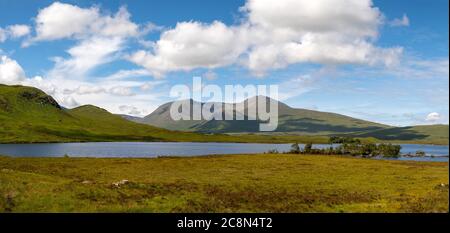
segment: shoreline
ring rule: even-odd
[[[170,141],[166,140],[162,141],[129,141],[125,140],[121,141],[87,141],[81,140],[79,141],[76,140],[72,141],[37,141],[25,142],[21,141],[5,142],[0,142],[0,146],[2,144],[39,144],[62,143],[109,143],[113,142],[126,143],[138,142],[143,143],[239,143],[245,144],[249,143],[254,144],[287,144],[298,143],[303,144],[310,143],[310,141],[302,141],[282,142],[270,142],[262,141],[258,142],[248,141],[232,141],[234,140],[228,141]],[[373,143],[384,143],[399,144],[422,145],[447,146],[450,146],[450,143],[445,144],[428,142],[408,141],[376,141]],[[313,142],[313,144],[331,144],[327,143]]]

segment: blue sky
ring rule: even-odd
[[[161,104],[171,100],[168,96],[170,87],[177,84],[191,84],[193,76],[202,76],[206,84],[228,85],[243,84],[279,84],[281,100],[294,107],[333,112],[392,125],[448,124],[449,51],[448,0],[374,1],[349,0],[335,1],[324,0],[316,1],[289,0],[277,1],[209,1],[203,0],[181,1],[20,1],[0,0],[0,83],[29,85],[38,87],[55,97],[63,106],[72,107],[84,104],[95,104],[112,112],[143,116],[148,114]]]

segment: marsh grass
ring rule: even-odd
[[[0,212],[448,212],[448,163],[431,162],[387,161],[330,156],[278,154],[265,154],[263,155],[233,155],[178,158],[156,158],[152,159],[132,158],[20,158],[0,157]],[[112,183],[126,179],[130,181],[115,188]]]

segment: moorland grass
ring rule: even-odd
[[[147,158],[20,158],[0,157],[0,212],[448,212],[448,162],[423,162],[378,160],[332,156],[279,154],[260,154],[258,155],[226,155],[222,156]],[[120,185],[112,184],[124,180],[129,180]]]

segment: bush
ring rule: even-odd
[[[308,154],[313,152],[312,145],[312,143],[307,143],[304,148],[304,153]]]
[[[297,154],[299,154],[301,151],[299,146],[298,143],[295,143],[291,145],[291,148],[290,153]]]
[[[415,156],[418,157],[423,157],[427,154],[423,151],[421,150],[417,150],[419,151],[416,151]]]
[[[374,157],[378,156],[398,158],[400,155],[401,146],[399,145],[386,144],[364,143],[365,144],[357,143],[344,143],[337,147],[329,147],[321,149],[313,149],[313,144],[311,143],[306,144],[303,150],[301,150],[298,144],[295,143],[291,145],[291,149],[289,153],[300,154],[313,154],[336,155],[347,155],[369,157]]]
[[[270,150],[269,150],[265,153],[272,154],[279,154],[279,151],[276,149],[272,149]]]
[[[335,136],[331,136],[329,139],[329,143],[334,143],[338,144],[347,143],[356,143],[360,144],[361,142],[360,140],[355,138],[349,137],[343,137]]]

